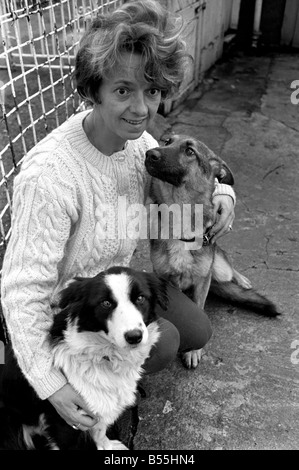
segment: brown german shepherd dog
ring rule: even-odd
[[[276,316],[280,314],[273,303],[253,289],[249,280],[234,269],[226,253],[216,244],[209,243],[209,230],[214,222],[212,198],[216,177],[220,183],[230,184],[234,182],[232,172],[224,161],[213,153],[205,144],[191,137],[182,135],[174,135],[165,141],[163,146],[149,150],[146,154],[145,166],[152,178],[150,190],[150,198],[154,204],[180,207],[180,214],[188,205],[190,215],[188,224],[180,222],[181,229],[180,236],[174,236],[174,225],[172,217],[172,231],[168,230],[169,237],[163,237],[163,219],[159,210],[159,221],[156,236],[152,237],[151,231],[151,259],[154,271],[158,276],[166,278],[173,284],[178,287],[203,309],[209,291],[232,304],[238,305],[270,317]],[[197,367],[201,354],[201,350],[195,350],[183,354],[183,361],[188,368],[193,368]],[[196,226],[196,205],[202,209],[202,224],[199,228],[202,233],[197,236],[198,230]]]

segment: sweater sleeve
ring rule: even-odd
[[[233,200],[234,206],[236,203],[236,196],[234,190],[231,185],[223,184],[219,183],[217,179],[215,179],[215,188],[213,194],[213,199],[215,196],[222,195],[226,195],[230,196]]]
[[[48,342],[48,332],[52,322],[53,313],[50,307],[51,298],[58,281],[58,269],[59,263],[63,256],[66,243],[69,238],[72,218],[76,217],[72,205],[66,201],[66,194],[47,177],[33,178],[22,178],[18,175],[15,180],[13,208],[12,229],[11,236],[4,259],[1,286],[3,311],[12,343],[20,368],[41,399],[46,399],[66,383],[66,379],[60,371],[53,368],[51,351]]]

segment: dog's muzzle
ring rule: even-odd
[[[149,172],[151,175],[151,172],[156,170],[156,165],[160,163],[159,162],[161,159],[161,154],[159,150],[157,149],[151,149],[146,152],[146,156],[145,163],[146,168]]]
[[[167,154],[163,153],[160,149],[151,149],[146,152],[145,166],[147,171],[150,175],[168,183],[176,187],[180,186],[182,182],[185,175],[185,170],[179,164],[175,164],[169,153]]]
[[[148,161],[157,162],[161,157],[161,152],[157,149],[151,149],[146,152],[146,157]]]
[[[135,345],[139,344],[142,340],[143,336],[143,334],[142,330],[135,328],[137,329],[130,330],[125,333],[124,336],[127,343],[131,345]]]

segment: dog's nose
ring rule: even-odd
[[[154,161],[158,161],[161,157],[159,150],[153,149],[146,151],[146,157],[150,160]]]
[[[142,331],[141,330],[136,328],[137,329],[130,330],[124,334],[126,341],[130,344],[137,344],[141,342],[143,335]]]

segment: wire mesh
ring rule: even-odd
[[[24,155],[48,133],[84,106],[77,95],[72,78],[75,53],[82,32],[97,13],[113,9],[125,2],[121,0],[1,0],[0,5],[0,98],[1,110],[0,133],[0,237],[1,264],[4,250],[10,235],[11,221],[12,187],[14,176],[18,171]]]
[[[11,230],[12,194],[14,178],[19,169],[25,154],[51,131],[84,106],[76,92],[72,77],[75,55],[81,34],[94,16],[99,12],[105,12],[122,4],[124,0],[0,0],[0,105],[1,109],[0,130],[0,276],[4,254]],[[0,339],[7,343],[8,337],[3,316],[0,307]]]

